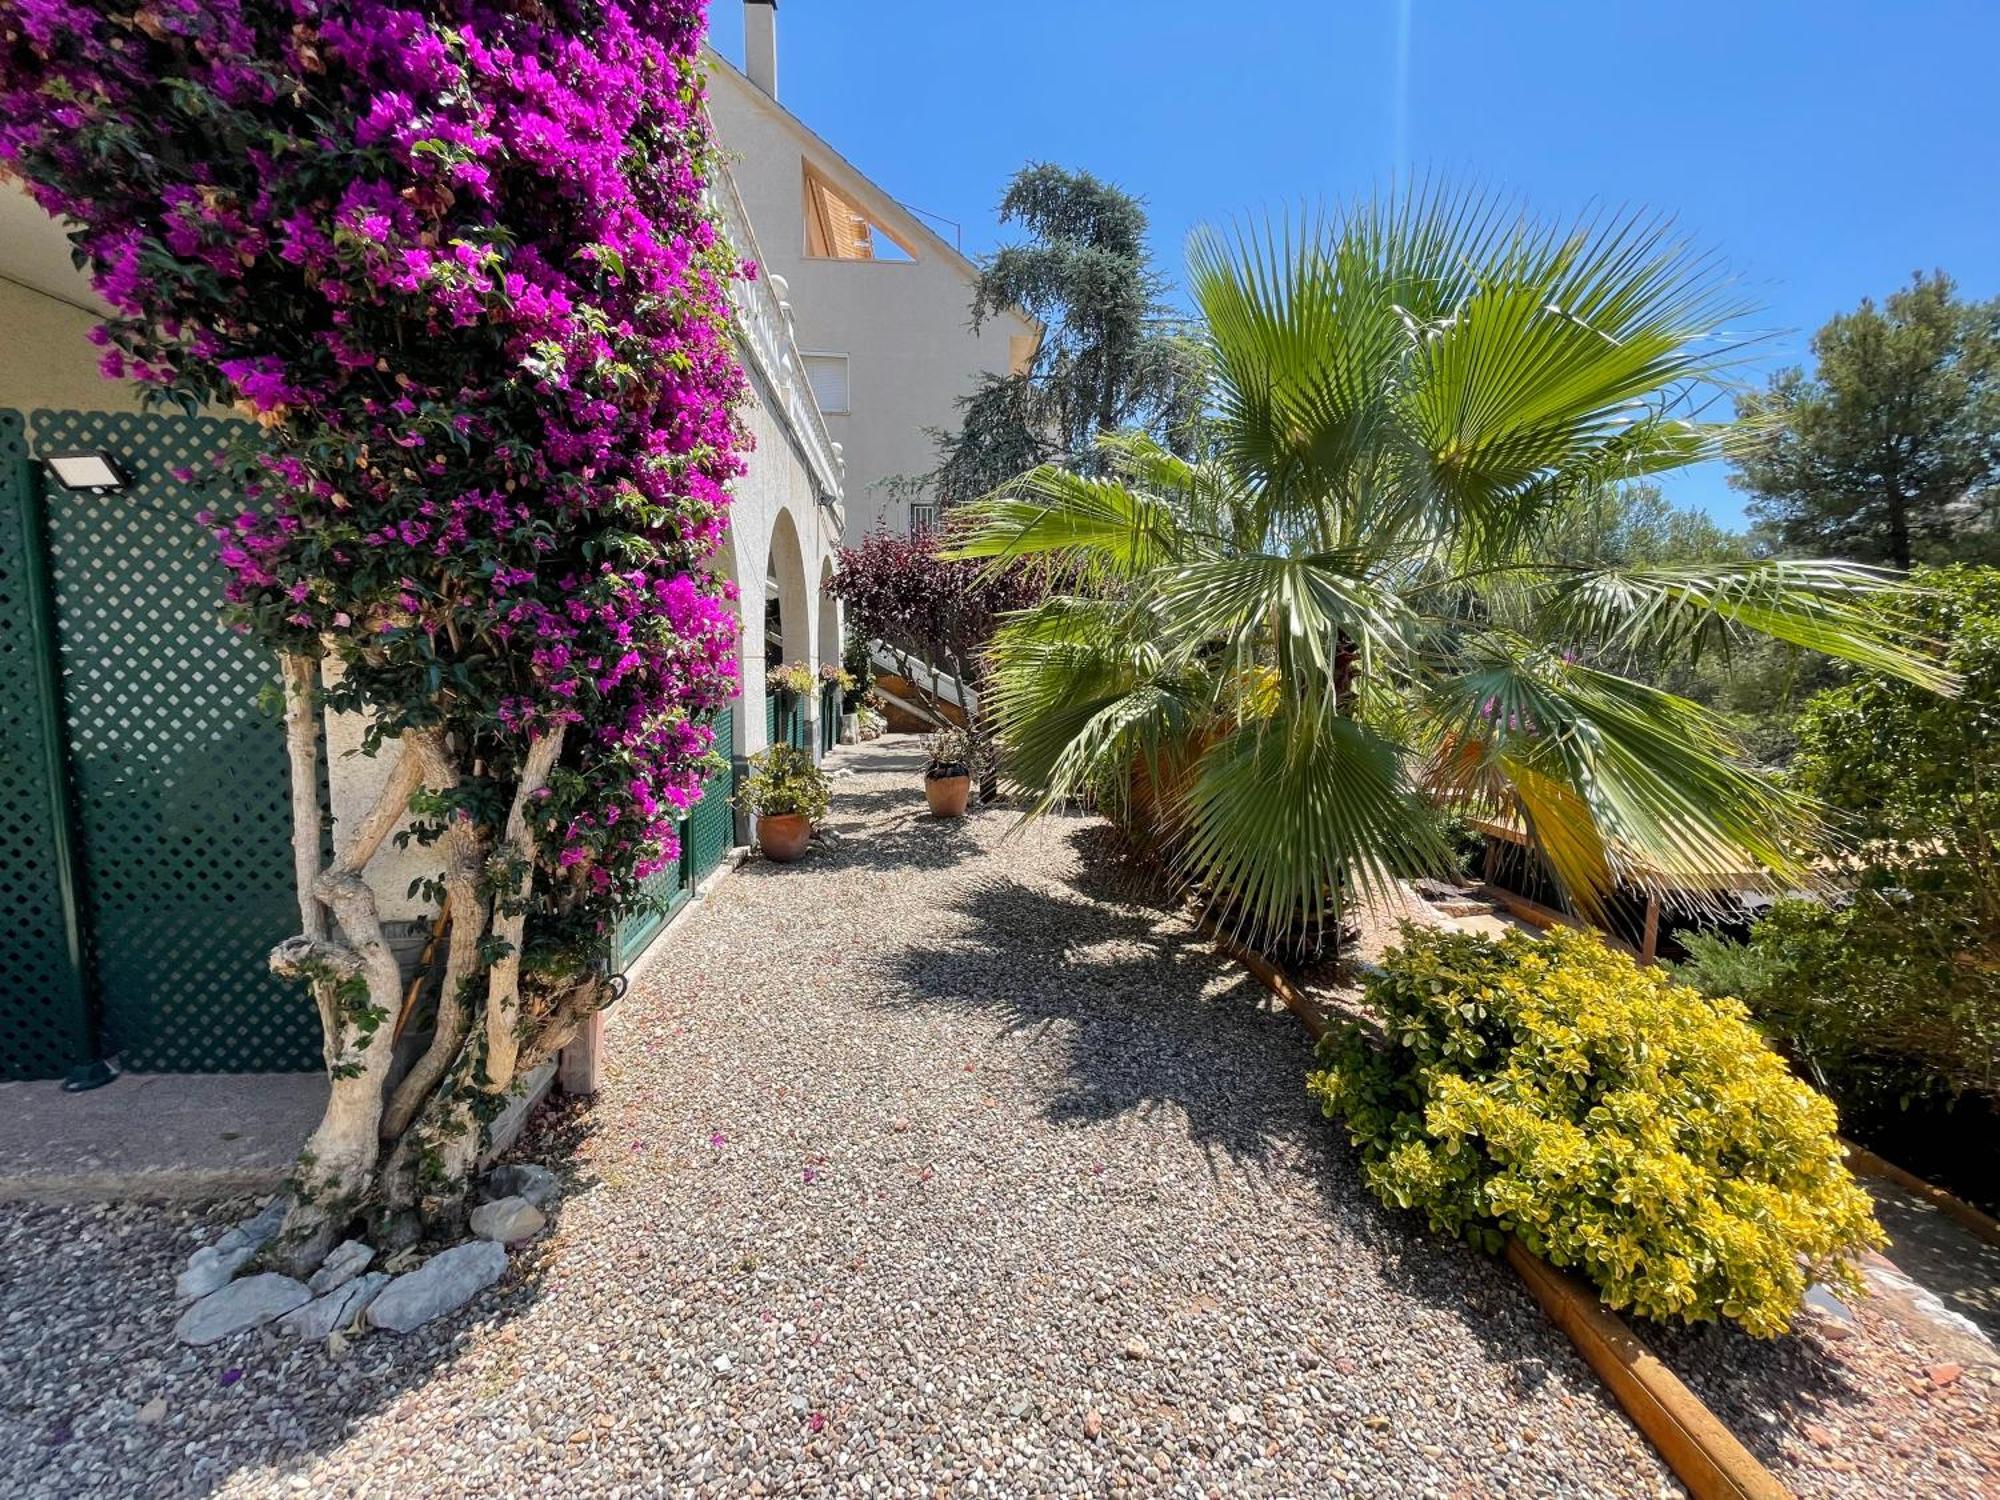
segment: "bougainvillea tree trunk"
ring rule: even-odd
[[[331,1100],[298,1165],[276,1261],[298,1273],[361,1217],[392,1242],[455,1225],[487,1120],[616,990],[606,955],[648,876],[677,857],[676,827],[716,756],[706,718],[734,692],[734,599],[708,568],[740,461],[742,377],[728,339],[729,281],[753,270],[735,262],[705,208],[713,157],[699,87],[702,0],[463,0],[395,5],[373,0],[0,0],[0,160],[60,217],[113,314],[98,332],[106,375],[138,381],[156,401],[243,413],[251,434],[187,481],[214,486],[228,618],[274,652],[291,766],[299,929],[270,959],[309,990],[322,1022]],[[362,751],[385,762],[372,804],[340,808],[328,859],[320,792],[329,714],[365,723]],[[404,883],[437,913],[437,939],[413,980],[398,964],[378,905],[391,848]]]

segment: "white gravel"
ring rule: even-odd
[[[1421,1235],[1361,1190],[1348,1148],[1303,1096],[1309,1045],[1300,1027],[1176,918],[1121,898],[1115,874],[1080,856],[1094,825],[1053,818],[1018,833],[1006,808],[947,823],[928,819],[909,741],[845,750],[833,820],[837,842],[789,868],[753,862],[680,923],[612,1020],[607,1088],[594,1105],[553,1108],[516,1153],[563,1167],[551,1231],[516,1253],[509,1277],[458,1315],[407,1339],[369,1335],[339,1361],[266,1332],[194,1352],[171,1344],[172,1275],[195,1241],[245,1208],[0,1209],[0,1495],[53,1495],[1258,1495],[1461,1497],[1679,1494],[1664,1468],[1503,1265]]]

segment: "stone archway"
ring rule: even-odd
[[[771,532],[764,578],[765,660],[766,666],[796,661],[814,662],[815,656],[805,561],[798,527],[788,507],[777,512]]]

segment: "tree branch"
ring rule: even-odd
[[[285,701],[284,724],[290,770],[295,882],[300,915],[300,930],[305,938],[316,941],[326,938],[325,912],[313,889],[321,869],[321,817],[318,782],[319,725],[315,699],[319,676],[317,660],[298,651],[280,653]]]
[[[492,926],[495,937],[507,945],[507,951],[495,961],[490,972],[485,1020],[487,1047],[486,1068],[489,1092],[504,1092],[514,1080],[519,1054],[519,983],[521,952],[534,873],[535,843],[527,818],[536,795],[543,789],[561,753],[565,730],[560,728],[534,737],[522,767],[500,852],[518,865],[509,893],[497,907]]]
[[[446,860],[443,876],[449,907],[449,938],[433,1034],[425,1051],[394,1091],[380,1123],[382,1139],[396,1139],[408,1128],[431,1091],[443,1079],[469,1032],[470,1017],[464,993],[480,963],[480,947],[488,920],[488,907],[480,892],[479,876],[487,853],[484,838],[468,816],[456,815],[449,821],[441,840]],[[412,737],[409,751],[420,759],[422,779],[426,785],[442,792],[458,785],[458,773],[436,737]]]

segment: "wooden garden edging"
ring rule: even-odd
[[[1932,1184],[1864,1147],[1842,1137],[1840,1142],[1851,1170],[1860,1175],[1881,1178],[1926,1201],[1976,1236],[2000,1247],[2000,1224],[1971,1204]]]
[[[1791,1493],[1584,1282],[1540,1259],[1510,1236],[1505,1255],[1552,1322],[1561,1329],[1696,1500],[1791,1500]],[[1226,936],[1206,914],[1200,926],[1224,953],[1241,963],[1301,1021],[1317,1041],[1329,1030],[1326,1018],[1277,966]]]

